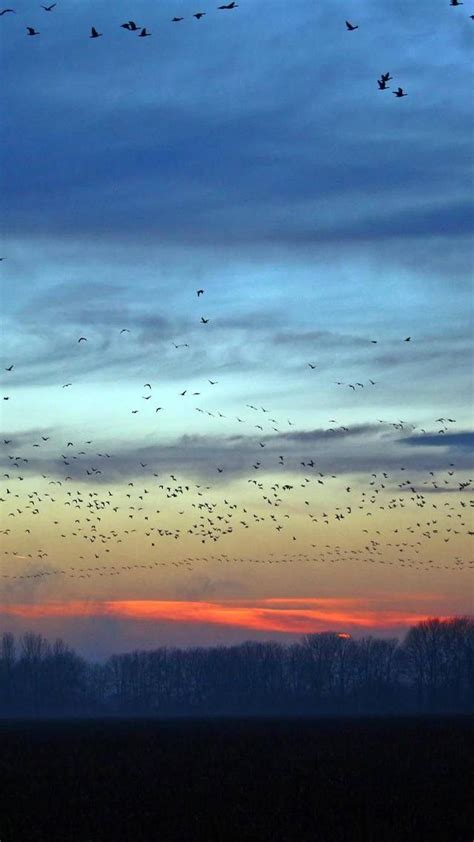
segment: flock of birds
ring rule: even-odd
[[[190,481],[184,456],[175,469],[166,462],[166,449],[140,447],[124,462],[122,454],[94,449],[95,441],[61,441],[49,430],[39,431],[35,439],[16,446],[14,433],[2,439],[3,489],[0,493],[5,551],[11,562],[28,561],[28,570],[1,574],[6,587],[30,580],[47,582],[54,576],[87,579],[166,568],[195,573],[205,562],[264,564],[360,562],[405,568],[420,571],[473,569],[461,551],[467,536],[472,536],[469,519],[474,500],[467,498],[473,483],[451,463],[444,468],[410,477],[411,469],[406,464],[348,480],[348,471],[339,474],[322,467],[328,462],[327,451],[333,441],[340,443],[355,430],[333,417],[322,432],[323,449],[310,454],[303,444],[298,459],[293,442],[281,435],[283,428],[296,422],[278,419],[270,408],[249,403],[232,420],[259,431],[244,435],[249,460],[236,473],[231,448],[222,452],[220,463],[206,465],[203,475],[216,475],[220,480],[207,484]],[[189,541],[208,544],[245,541],[247,531],[256,532],[251,544],[272,547],[272,533],[295,547],[293,553],[265,551],[265,558],[236,556],[224,551],[218,555],[189,555]],[[434,433],[402,419],[376,421],[401,435]],[[443,415],[434,420],[436,435],[446,434],[457,420]],[[224,412],[199,406],[193,410],[219,420],[229,418]],[[173,550],[166,561],[166,543],[170,541],[183,544],[182,558]],[[153,401],[153,382],[142,383],[142,400]],[[77,557],[78,563],[70,565],[61,560],[61,542],[68,555]],[[15,378],[18,368],[12,361],[4,368],[7,378]],[[439,548],[454,545],[448,559],[442,561]],[[213,391],[222,381],[207,377],[207,386]],[[175,397],[202,395],[184,388]],[[43,547],[45,535],[56,547],[49,551]],[[364,389],[364,383],[345,384],[338,381],[338,385]],[[83,334],[75,342],[82,346],[90,342]],[[362,547],[355,546],[357,530],[362,537]],[[124,337],[132,332],[133,326],[118,331]],[[235,481],[247,489],[230,491]],[[175,348],[190,348],[189,343],[173,343]],[[377,339],[367,339],[367,346],[379,344]],[[309,370],[317,370],[317,363],[308,362]],[[411,335],[399,341],[411,344]],[[153,405],[155,413],[167,407]],[[206,290],[195,291],[200,300]],[[352,535],[352,548],[344,546]],[[34,545],[41,535],[42,545]]]
[[[139,24],[132,20],[129,20],[118,25],[124,30],[135,33],[139,38],[147,38],[153,34],[146,27]],[[377,80],[378,90],[383,91],[391,89],[388,83],[392,78],[389,72],[381,73],[380,79]],[[236,2],[223,3],[217,7],[217,11],[233,11],[240,7]],[[40,36],[40,31],[33,26],[26,26],[26,34],[31,37]],[[89,39],[97,39],[103,36],[103,33],[98,31],[95,26],[91,26]],[[408,95],[402,86],[398,86],[396,90],[392,91],[395,97],[399,99]],[[359,25],[346,20],[345,25],[348,32],[354,32],[359,29]],[[40,5],[44,12],[51,13],[57,6],[57,2],[47,5]],[[11,8],[5,8],[0,11],[0,17],[5,15],[16,14],[16,10]],[[198,21],[205,17],[207,13],[202,11],[198,11],[192,14],[192,17]],[[449,5],[452,7],[459,7],[463,5],[462,0],[450,0]],[[172,23],[180,23],[186,19],[182,16],[175,16],[171,20]],[[474,15],[470,15],[470,19],[474,21]]]
[[[120,28],[134,33],[142,38],[150,37],[152,34],[146,27],[139,24],[132,20],[119,24]],[[217,11],[234,11],[240,6],[232,0],[232,2],[222,4],[217,7]],[[382,75],[380,80],[378,80],[379,89],[384,90],[388,89],[387,83],[391,78],[388,73]],[[26,35],[32,37],[40,36],[40,31],[33,26],[26,26]],[[89,39],[97,39],[103,36],[103,33],[98,31],[95,26],[91,26]],[[51,13],[59,5],[55,2],[48,5],[41,4],[40,7],[44,12]],[[359,29],[359,25],[346,20],[345,24],[347,31],[354,32]],[[190,16],[198,21],[207,16],[207,13],[203,11],[197,11]],[[11,8],[5,8],[0,11],[0,17],[5,15],[16,14],[16,10]],[[394,95],[399,98],[407,96],[402,87],[398,87],[397,91],[393,91]],[[176,15],[171,18],[171,22],[176,24],[184,21],[185,17],[180,15]],[[450,0],[449,5],[452,7],[458,7],[463,5],[462,0]],[[470,15],[470,19],[474,20],[474,15]]]
[[[120,27],[128,31],[136,33],[140,37],[150,37],[152,33],[147,30],[147,28],[137,24],[132,20],[120,24]],[[233,1],[229,3],[220,5],[216,8],[220,11],[231,11],[238,8],[238,4]],[[99,32],[94,26],[91,26],[89,38],[95,39],[103,36],[103,33]],[[40,32],[35,27],[27,26],[26,29],[27,36],[39,36]],[[46,6],[41,4],[41,8],[46,12],[50,13],[56,8],[57,4],[56,2]],[[11,8],[6,8],[0,11],[0,17],[7,14],[16,14],[16,10]],[[201,20],[207,13],[199,10],[191,15],[197,20]],[[186,19],[182,16],[174,16],[170,21],[174,23],[179,23]]]
[[[404,464],[348,479],[348,472],[333,473],[326,467],[328,442],[350,436],[353,428],[332,417],[322,432],[323,450],[308,454],[303,443],[298,457],[293,443],[286,454],[283,430],[296,425],[291,419],[279,420],[269,408],[247,403],[230,422],[247,425],[248,462],[237,472],[224,461],[232,453],[224,450],[216,464],[207,465],[203,475],[215,475],[217,482],[200,483],[190,480],[181,462],[175,469],[155,450],[137,449],[136,461],[123,463],[121,455],[95,449],[93,438],[84,442],[62,441],[45,428],[18,448],[14,433],[6,433],[1,443],[2,487],[0,498],[4,555],[15,564],[14,572],[0,574],[6,588],[29,580],[48,581],[53,577],[88,579],[173,568],[189,574],[210,563],[281,565],[303,563],[365,563],[412,569],[420,572],[473,570],[463,551],[466,537],[474,535],[469,519],[474,500],[468,498],[473,483],[453,463],[409,477],[410,469]],[[252,547],[261,546],[265,557],[234,555],[229,551],[203,555],[189,554],[189,542],[212,546],[229,541],[247,544],[250,530]],[[431,431],[400,419],[376,421],[399,435],[429,435]],[[142,384],[141,401],[150,402],[155,414],[168,408],[155,402],[152,379]],[[377,386],[377,379],[353,382],[335,381],[335,385],[357,392]],[[119,27],[142,38],[152,36],[148,28],[128,19]],[[443,416],[434,421],[436,435],[448,434],[455,419]],[[194,406],[194,411],[221,421],[229,415],[212,407]],[[20,366],[10,360],[3,370],[14,382]],[[377,82],[379,91],[389,90],[390,72],[383,72]],[[187,386],[175,394],[183,399],[204,394]],[[276,536],[288,549],[280,553],[270,550]],[[182,557],[169,550],[169,542],[183,544]],[[221,381],[207,376],[205,386],[213,392]],[[232,2],[219,5],[218,11],[235,11],[239,4]],[[78,345],[91,345],[89,337],[81,334],[76,341]],[[359,24],[345,21],[347,32],[357,32]],[[89,38],[98,39],[104,35],[92,25]],[[37,27],[26,26],[27,36],[40,36]],[[399,99],[408,95],[400,85],[392,93]],[[40,6],[47,14],[53,13],[58,3]],[[189,349],[189,342],[173,343],[174,349]],[[132,325],[118,331],[124,338],[134,330]],[[312,371],[318,371],[317,362],[301,362]],[[198,10],[191,16],[199,22],[207,13]],[[4,8],[0,17],[17,14],[14,9]],[[79,563],[65,564],[65,556],[75,556]],[[211,322],[209,316],[199,316],[203,328]],[[75,381],[67,380],[60,388],[70,390]],[[245,495],[240,487],[232,491],[233,483],[245,483]],[[194,292],[200,301],[206,291],[202,287]],[[18,572],[17,562],[27,561],[26,569]],[[127,411],[136,416],[141,410],[135,405]],[[452,7],[464,5],[460,0],[449,0]],[[180,24],[185,17],[174,16],[171,22]],[[378,345],[378,339],[367,339],[367,345]],[[2,401],[9,401],[13,395],[5,394]],[[450,555],[443,560],[443,546]],[[409,335],[399,342],[411,343]]]
[[[317,466],[312,460],[300,463],[306,470],[301,477],[296,466],[285,466],[295,479],[290,482],[264,482],[248,477],[254,493],[244,505],[215,487],[181,480],[174,474],[162,476],[149,469],[140,482],[129,480],[126,492],[105,482],[106,475],[93,464],[98,458],[114,458],[111,454],[96,454],[91,462],[91,451],[77,451],[71,458],[86,456],[87,472],[100,490],[90,490],[81,478],[79,487],[66,491],[68,475],[56,480],[61,470],[42,475],[40,487],[20,494],[11,488],[11,482],[22,482],[25,476],[4,473],[8,484],[0,500],[7,508],[6,518],[15,519],[15,530],[8,526],[1,530],[5,538],[11,538],[11,548],[3,552],[13,561],[30,560],[28,571],[1,574],[4,583],[57,576],[91,579],[95,576],[114,576],[133,571],[145,571],[167,568],[190,572],[198,570],[200,564],[212,561],[271,565],[304,562],[360,562],[413,569],[423,572],[439,570],[473,570],[473,564],[455,552],[447,562],[426,557],[425,546],[437,541],[447,544],[460,536],[474,534],[469,527],[469,509],[474,506],[474,499],[431,503],[429,492],[435,489],[447,491],[469,489],[471,480],[454,484],[455,471],[431,472],[417,483],[403,478],[404,466],[397,471],[373,473],[363,482],[344,488],[347,500],[334,507],[328,506],[326,488],[344,478],[307,469]],[[278,532],[287,531],[292,541],[309,544],[305,552],[265,552],[265,558],[233,556],[226,552],[209,556],[184,555],[181,559],[167,560],[163,542],[168,540],[185,542],[189,536],[203,544],[213,544],[248,530],[262,530],[263,525]],[[327,543],[333,527],[341,528],[355,518],[375,518],[363,528],[363,546],[349,548],[339,541]],[[21,546],[21,531],[31,539],[35,531],[33,519],[44,519],[37,533],[65,542],[64,554],[56,550],[54,560],[42,546],[27,553]],[[15,454],[9,470],[24,468],[29,459]],[[169,521],[187,517],[189,525],[169,528]],[[66,565],[64,555],[72,555],[75,547],[79,563]],[[306,526],[295,512],[306,506]],[[383,533],[375,520],[380,512],[384,513]],[[282,455],[273,468],[281,470],[284,459]],[[103,564],[110,552],[113,563]],[[117,563],[120,556],[128,558],[126,563]],[[141,563],[131,562],[138,555]]]

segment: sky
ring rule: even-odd
[[[61,0],[48,12],[31,0],[0,16],[1,89],[1,339],[2,439],[0,627],[20,634],[27,629],[61,637],[91,657],[153,646],[228,643],[251,638],[293,640],[305,633],[325,630],[401,636],[410,624],[426,617],[472,613],[472,333],[473,321],[471,45],[474,34],[474,3],[451,7],[448,0],[331,3],[242,0],[233,10],[187,0],[97,2]],[[120,25],[132,19],[152,35],[144,38]],[[386,91],[377,86],[383,72],[390,75]]]

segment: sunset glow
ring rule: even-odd
[[[188,625],[205,623],[242,628],[258,631],[270,631],[297,634],[345,628],[368,632],[383,629],[402,630],[413,624],[429,617],[431,613],[376,607],[377,599],[367,600],[363,603],[356,599],[306,599],[267,599],[251,601],[193,602],[158,600],[123,600],[55,602],[31,605],[15,604],[2,608],[3,615],[30,620],[53,618],[73,618],[112,617],[137,621],[178,623]]]

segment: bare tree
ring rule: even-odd
[[[446,707],[446,702],[455,708],[467,701],[473,688],[474,638],[474,624],[472,619],[466,617],[443,620],[431,618],[418,624],[409,630],[403,646],[407,657],[409,679],[415,683],[418,703],[424,707],[429,706],[436,708],[440,706]]]
[[[2,635],[0,654],[0,690],[1,694],[0,698],[2,706],[8,710],[12,708],[12,702],[14,695],[15,663],[16,665],[16,648],[14,635],[7,632]]]

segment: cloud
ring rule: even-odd
[[[291,331],[288,330],[280,332],[275,332],[272,337],[272,342],[278,346],[302,347],[308,349],[317,347],[319,353],[320,347],[324,350],[328,347],[340,349],[343,348],[368,348],[371,342],[370,338],[365,338],[360,336],[343,334],[334,332],[327,330],[311,330]]]
[[[47,599],[54,588],[54,584],[48,578],[55,575],[57,571],[52,565],[44,561],[30,560],[17,554],[15,558],[22,558],[26,562],[22,567],[22,572],[14,576],[0,576],[1,583],[2,601],[6,606],[20,602],[31,604],[38,600]]]
[[[455,433],[437,433],[436,435],[410,436],[400,440],[403,444],[407,445],[424,447],[447,448],[454,450],[459,449],[463,451],[474,451],[474,433],[467,431],[460,431]]]
[[[277,473],[283,476],[301,472],[301,462],[314,461],[314,469],[324,474],[349,475],[366,475],[372,472],[398,470],[402,464],[407,469],[418,473],[447,469],[456,454],[456,470],[470,469],[471,463],[466,445],[472,443],[472,434],[464,433],[441,436],[409,435],[403,438],[388,425],[361,424],[345,429],[290,430],[273,434],[209,435],[189,434],[155,444],[132,445],[110,440],[107,446],[112,452],[111,458],[102,459],[90,454],[73,461],[75,450],[68,451],[68,465],[58,456],[33,456],[21,466],[22,476],[46,475],[64,483],[66,474],[75,482],[85,482],[89,485],[108,485],[138,478],[161,482],[175,472],[182,483],[188,479],[212,481],[213,485],[222,485],[239,478],[247,477],[258,478],[268,473]],[[1,462],[5,469],[11,470],[11,460],[4,454]],[[257,461],[261,464],[257,472],[252,467]],[[101,470],[91,473],[91,466]],[[305,472],[311,472],[312,467],[304,467]],[[278,458],[284,456],[283,464]],[[156,472],[157,480],[151,477]]]
[[[381,600],[386,605],[378,605],[379,595],[374,596],[369,599],[349,598],[326,598],[239,600],[201,601],[177,600],[127,600],[54,602],[31,604],[11,604],[1,610],[4,617],[17,617],[30,622],[60,618],[111,618],[148,624],[177,623],[182,627],[214,625],[223,627],[242,628],[249,632],[275,632],[293,635],[329,630],[364,632],[382,629],[401,630],[430,616],[433,612],[427,604],[417,605],[417,598],[407,593],[403,609],[393,608],[387,598]],[[439,599],[433,599],[433,604],[439,603]]]
[[[202,574],[193,574],[191,581],[187,580],[187,583],[178,585],[175,589],[175,597],[179,600],[194,602],[201,601],[207,601],[211,598],[230,599],[242,598],[247,596],[249,590],[247,586],[239,580],[226,578],[222,579],[211,578]]]

